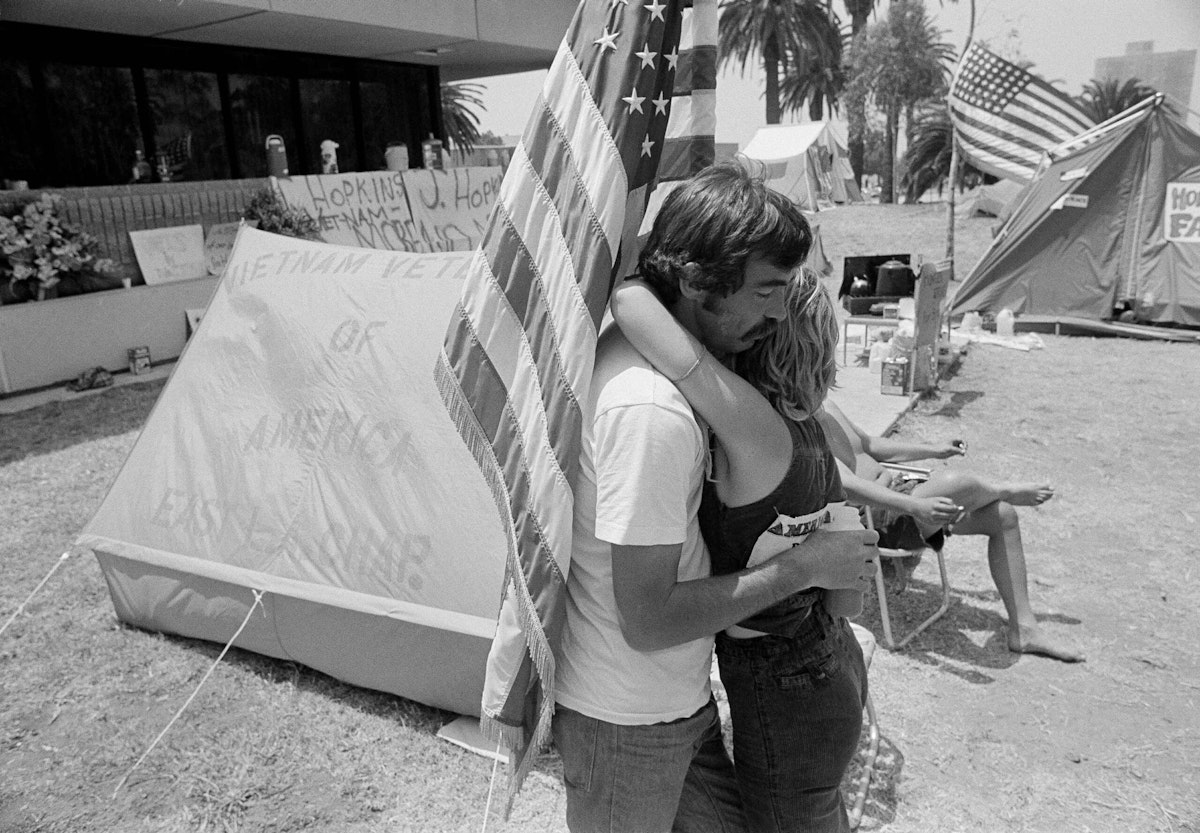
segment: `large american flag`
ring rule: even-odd
[[[999,177],[1027,181],[1033,178],[1045,151],[1083,132],[1094,125],[1094,121],[1068,96],[1041,79],[996,55],[977,43],[973,43],[960,61],[949,96],[951,116],[962,151],[976,168]]]
[[[578,466],[582,412],[593,367],[597,333],[613,283],[635,267],[637,233],[663,151],[676,76],[682,63],[679,48],[684,0],[583,0],[554,60],[523,137],[506,172],[484,239],[476,252],[435,373],[446,407],[491,489],[509,536],[504,598],[486,675],[481,727],[508,748],[512,767],[506,809],[541,747],[548,743],[553,704],[556,649],[563,625],[572,533],[573,498],[570,486]]]

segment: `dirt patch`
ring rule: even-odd
[[[1051,633],[1084,649],[1089,659],[1079,666],[1012,654],[1005,647],[1003,607],[988,573],[984,538],[952,537],[947,547],[955,599],[950,612],[904,652],[877,651],[870,675],[886,752],[863,826],[899,831],[963,830],[1199,831],[1200,669],[1194,642],[1200,627],[1200,569],[1195,563],[1197,520],[1192,453],[1200,394],[1200,348],[1180,345],[1046,336],[1046,349],[1027,353],[976,345],[954,377],[901,424],[899,435],[932,440],[961,437],[969,441],[970,455],[949,465],[1000,479],[1050,479],[1057,497],[1040,507],[1019,509],[1034,609]],[[941,598],[935,559],[926,558],[908,591],[893,602],[893,614],[911,627],[935,609]],[[877,607],[871,599],[861,622],[881,634]]]

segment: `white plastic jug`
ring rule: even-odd
[[[1014,315],[1010,309],[1004,307],[996,317],[996,330],[998,336],[1005,337],[1012,337],[1014,334]]]

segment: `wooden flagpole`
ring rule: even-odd
[[[947,225],[947,240],[945,258],[951,261],[951,273],[952,279],[957,279],[957,273],[954,269],[955,243],[955,228],[956,192],[958,187],[960,162],[959,157],[959,146],[952,116],[951,118],[951,141],[952,147],[949,177],[949,191]],[[970,0],[970,12],[968,36],[962,53],[964,57],[973,39],[973,31],[975,23],[975,0]],[[949,99],[946,104],[949,110]]]

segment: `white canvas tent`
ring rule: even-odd
[[[970,218],[980,216],[996,217],[1005,220],[1011,211],[1011,207],[1023,189],[1023,184],[1013,180],[1003,179],[994,183],[983,185],[973,189],[961,198],[956,213],[959,218]]]
[[[766,164],[768,185],[790,197],[806,211],[818,211],[821,203],[826,205],[862,202],[862,195],[854,180],[848,157],[846,140],[832,122],[815,122],[807,124],[767,126],[759,129],[741,153]]]
[[[255,590],[264,591],[263,610],[254,612],[235,644],[247,650],[296,661],[346,681],[464,714],[479,715],[484,669],[499,606],[505,543],[493,500],[441,402],[432,371],[472,253],[410,254],[319,244],[243,229],[211,302],[104,501],[77,541],[97,555],[119,618],[136,626],[226,643],[250,610]]]

